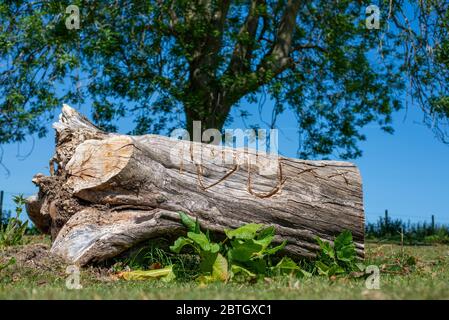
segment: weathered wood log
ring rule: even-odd
[[[257,153],[252,150],[235,149],[186,141],[178,141],[158,135],[132,136],[105,133],[97,128],[75,110],[65,105],[59,121],[53,125],[56,130],[56,152],[50,163],[50,176],[36,175],[32,181],[39,187],[39,194],[29,199],[27,208],[30,218],[40,230],[51,234],[53,241],[52,252],[64,258],[69,262],[81,265],[113,257],[144,240],[164,236],[175,236],[185,232],[179,220],[179,210],[199,219],[202,227],[220,234],[226,228],[235,228],[247,223],[254,222],[276,226],[276,242],[289,241],[284,253],[296,256],[313,256],[317,249],[316,236],[331,241],[343,230],[351,230],[358,253],[362,258],[364,251],[364,217],[361,179],[357,167],[351,163],[332,161],[307,161]],[[263,170],[274,163],[277,169],[267,175]]]

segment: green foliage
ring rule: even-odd
[[[364,271],[364,266],[358,261],[356,251],[351,232],[346,230],[335,238],[333,245],[329,242],[321,239],[317,236],[317,241],[320,247],[321,251],[315,263],[316,270],[320,275],[331,276],[342,274],[347,274],[353,271]]]
[[[24,222],[20,220],[20,216],[23,210],[25,204],[25,200],[22,195],[14,196],[14,201],[16,205],[16,216],[9,218],[6,225],[0,225],[0,248],[3,247],[23,244],[25,234],[27,230],[28,226],[28,221]]]
[[[312,261],[306,260],[297,262],[286,256],[281,258],[275,255],[287,245],[286,240],[276,246],[272,244],[275,234],[275,227],[251,223],[232,230],[224,229],[225,239],[218,243],[213,241],[208,231],[205,233],[201,230],[198,219],[194,220],[183,212],[179,212],[181,221],[187,230],[186,236],[181,236],[169,247],[172,254],[163,249],[163,245],[151,242],[149,247],[145,246],[135,251],[124,260],[119,260],[114,266],[115,271],[122,271],[119,275],[126,280],[164,279],[164,281],[181,280],[188,280],[195,279],[201,283],[222,282],[251,282],[270,277],[283,277],[308,278],[314,275],[321,275],[329,277],[337,275],[347,275],[354,271],[363,271],[364,267],[357,257],[354,243],[350,231],[345,231],[336,237],[333,243],[317,238],[320,249],[317,259]],[[131,271],[124,269],[126,267],[136,271]]]
[[[386,132],[391,132],[392,113],[402,107],[403,72],[414,59],[403,59],[403,33],[392,29],[366,30],[364,10],[370,2],[345,0],[298,2],[288,6],[286,1],[268,1],[251,10],[251,1],[228,1],[223,6],[214,0],[207,7],[198,1],[156,1],[122,0],[111,3],[103,1],[73,1],[47,0],[27,3],[23,1],[2,1],[0,6],[0,144],[24,139],[29,134],[45,135],[48,121],[62,102],[92,105],[92,118],[103,130],[117,130],[117,121],[126,116],[135,122],[133,134],[159,133],[172,126],[183,125],[190,129],[192,120],[201,120],[205,128],[222,128],[234,109],[244,102],[262,104],[266,97],[274,102],[272,113],[275,119],[288,109],[296,115],[303,142],[299,155],[303,158],[331,154],[336,150],[342,159],[361,156],[357,142],[365,139],[361,128],[375,121]],[[81,12],[81,29],[68,31],[65,26],[65,9],[70,4],[79,5]],[[410,12],[404,3],[396,1],[392,19],[405,10]],[[380,11],[387,12],[390,4],[383,0]],[[419,11],[419,2],[413,1],[409,4]],[[278,54],[288,48],[287,58]],[[253,27],[247,30],[249,18]],[[281,22],[295,22],[290,26]],[[290,38],[292,43],[281,43]]]
[[[364,267],[358,260],[351,233],[346,230],[335,238],[333,245],[329,242],[316,238],[320,248],[320,252],[316,261],[304,262],[303,267],[288,257],[283,257],[273,265],[273,259],[277,253],[285,247],[286,241],[276,246],[271,245],[275,234],[274,226],[266,227],[260,224],[247,224],[233,230],[225,229],[226,238],[220,243],[212,242],[209,233],[204,234],[199,227],[198,220],[194,220],[180,211],[181,220],[188,230],[196,230],[187,232],[187,237],[179,237],[170,248],[174,253],[180,253],[183,248],[190,247],[200,258],[200,276],[198,280],[202,282],[227,281],[251,281],[266,277],[291,275],[300,278],[309,277],[315,274],[329,276],[348,274],[354,271],[363,271]]]
[[[262,225],[258,224],[248,224],[234,230],[225,229],[225,233],[228,238],[231,239],[235,238],[236,239],[247,240],[254,239],[254,236],[255,238],[257,232],[262,228]]]
[[[436,116],[444,120],[449,118],[449,96],[442,96],[437,98],[433,98],[430,102],[431,106],[431,112]]]
[[[274,247],[271,244],[274,237],[274,227],[268,227],[264,228],[261,224],[248,224],[233,230],[225,229],[226,239],[220,243],[216,243],[212,241],[208,232],[206,234],[202,232],[199,226],[198,220],[195,221],[184,213],[180,212],[181,221],[188,228],[187,237],[179,237],[170,248],[173,252],[178,253],[185,247],[190,247],[200,258],[200,270],[201,274],[199,281],[206,282],[235,280],[238,279],[248,280],[267,275],[277,268],[271,268],[271,256],[275,254],[285,246],[286,242]]]
[[[379,217],[378,221],[374,223],[371,222],[366,224],[365,233],[367,239],[373,241],[377,241],[399,243],[414,245],[419,244],[449,244],[449,226],[437,224],[433,225],[427,222],[411,223],[407,223],[399,219],[392,219],[390,216],[385,217]]]
[[[268,227],[264,228],[263,225],[255,224],[248,224],[234,230],[225,230],[226,235],[231,241],[225,247],[228,259],[231,265],[236,265],[240,267],[239,271],[244,269],[251,273],[261,275],[269,275],[271,271],[271,257],[284,248],[286,244],[286,241],[277,246],[272,246],[271,244],[274,238],[274,227]]]
[[[209,233],[204,234],[200,229],[198,221],[193,220],[184,213],[180,212],[181,221],[189,231],[187,233],[187,237],[179,237],[170,248],[174,253],[180,253],[183,248],[187,246],[193,249],[196,254],[200,257],[200,269],[201,275],[200,280],[205,282],[218,281],[227,281],[228,277],[228,268],[226,259],[219,253],[220,249],[220,245],[211,241]]]

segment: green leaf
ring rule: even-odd
[[[337,250],[337,259],[341,261],[349,263],[353,261],[356,257],[356,252],[354,244],[352,244],[339,248],[341,249]]]
[[[210,243],[205,234],[201,233],[188,232],[187,234],[188,238],[189,238],[194,241],[197,245],[199,245],[202,250],[206,251],[210,251],[211,249]]]
[[[266,238],[269,237],[274,237],[275,233],[275,229],[274,226],[270,226],[263,229],[259,232],[257,236],[257,240],[261,240]]]
[[[283,249],[284,249],[285,245],[286,247],[287,242],[285,239],[281,244],[272,248],[265,250],[264,253],[266,255],[272,255]]]
[[[225,282],[227,281],[229,277],[228,266],[228,262],[225,257],[224,257],[220,254],[218,254],[212,268],[212,276],[215,280]]]
[[[261,275],[265,275],[267,270],[267,264],[265,260],[261,258],[256,258],[258,259],[253,259],[242,264],[248,268],[248,269],[257,274]]]
[[[166,275],[160,278],[161,281],[167,283],[172,282],[176,280],[176,275],[173,271],[172,269],[172,272],[170,272]]]
[[[209,251],[202,251],[200,254],[200,263],[199,267],[201,272],[203,273],[212,274],[214,264],[218,255],[218,253],[213,253]]]
[[[347,230],[346,230],[341,233],[341,234],[337,236],[334,242],[334,247],[336,254],[338,260],[348,263],[350,263],[356,259],[356,251],[351,232]]]
[[[171,251],[175,252],[176,253],[180,253],[182,249],[184,246],[193,244],[193,241],[190,239],[183,237],[179,237],[172,246],[170,246]]]
[[[215,243],[211,243],[210,246],[210,251],[213,253],[218,253],[220,249],[220,248],[219,244]]]
[[[206,284],[211,283],[217,281],[210,275],[201,275],[195,280],[197,281],[201,284]]]
[[[303,277],[308,278],[312,277],[312,273],[306,271],[302,269],[300,271],[300,275],[301,273]]]
[[[257,231],[259,231],[263,226],[259,224],[250,223],[238,228],[234,230],[225,229],[225,233],[229,239],[241,239],[243,240],[254,239],[256,235]]]
[[[266,237],[256,240],[252,240],[256,243],[262,246],[263,250],[267,248],[268,248],[269,244],[270,245],[274,238],[274,236],[266,236]]]
[[[336,237],[334,241],[334,245],[335,251],[338,251],[344,247],[345,247],[354,243],[353,242],[352,234],[349,230],[345,230]]]
[[[260,254],[263,249],[263,246],[257,243],[253,240],[249,240],[245,241],[234,240],[233,242],[232,240],[232,248],[230,251],[231,257],[232,255],[232,260],[243,262],[250,260],[250,259],[258,254]]]
[[[196,232],[198,233],[196,229],[197,229],[197,219],[196,221],[194,220],[183,212],[179,211],[178,213],[180,216],[182,224],[191,232]]]

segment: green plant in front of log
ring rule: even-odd
[[[198,220],[195,221],[184,213],[180,212],[181,221],[188,229],[187,236],[178,238],[170,248],[174,252],[179,254],[184,247],[191,247],[195,253],[199,255],[201,261],[200,266],[201,275],[197,279],[202,282],[252,280],[279,272],[285,271],[284,265],[285,261],[280,265],[272,266],[271,261],[272,256],[285,247],[286,242],[276,246],[271,245],[274,238],[274,228],[252,223],[233,230],[227,229],[225,231],[226,238],[220,243],[212,242],[209,232],[203,233],[200,228]]]
[[[211,241],[209,232],[203,233],[200,228],[198,220],[193,220],[184,213],[180,212],[181,221],[188,230],[187,237],[179,237],[170,248],[174,253],[180,253],[183,248],[189,246],[200,258],[200,266],[199,266],[201,273],[199,280],[204,282],[221,281],[227,281],[229,278],[229,272],[228,263],[224,256],[220,252],[220,245]]]
[[[302,269],[290,259],[286,257],[273,266],[272,263],[272,257],[286,246],[286,241],[276,246],[271,245],[275,235],[275,230],[273,226],[265,227],[260,224],[255,224],[251,223],[234,230],[225,230],[226,237],[224,248],[227,257],[231,267],[231,274],[234,280],[253,280],[261,277],[288,274],[292,273],[297,274],[301,273]]]
[[[318,236],[316,239],[320,247],[320,252],[317,257],[317,259],[314,263],[315,271],[320,275],[330,276],[346,274],[356,271],[364,271],[364,265],[358,260],[355,245],[350,231],[344,231],[335,238],[333,245],[329,242],[321,239]]]
[[[28,227],[28,221],[24,222],[20,220],[20,216],[23,211],[23,207],[25,204],[25,200],[22,195],[14,196],[13,200],[16,205],[16,216],[8,219],[8,223],[4,226],[0,225],[0,248],[3,247],[23,244],[24,236],[26,231]]]
[[[167,259],[167,254],[158,254],[150,260],[153,265],[158,264],[157,270],[142,270],[121,272],[119,276],[126,280],[147,280],[160,279],[167,282],[177,279],[195,279],[201,283],[222,282],[254,282],[269,277],[283,277],[308,278],[314,275],[320,275],[330,277],[341,275],[345,276],[355,271],[363,271],[364,267],[357,257],[355,246],[350,231],[345,231],[336,237],[333,243],[317,238],[320,250],[315,261],[303,259],[297,262],[286,256],[281,258],[274,256],[286,246],[286,241],[274,246],[273,241],[275,237],[275,227],[252,223],[244,225],[236,229],[224,229],[225,238],[220,242],[214,242],[209,231],[203,232],[200,227],[198,219],[194,220],[183,212],[179,212],[182,224],[187,228],[186,236],[179,237],[170,248],[173,257]],[[177,261],[174,257],[181,256],[182,251],[187,254],[182,255],[196,258],[199,262],[194,270],[190,270],[190,276],[186,277],[186,267],[178,265],[182,260]],[[134,257],[126,265],[133,265]]]

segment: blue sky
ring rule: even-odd
[[[364,201],[367,220],[373,221],[388,208],[391,216],[415,222],[430,219],[431,214],[435,215],[437,223],[449,223],[449,146],[438,141],[429,129],[422,124],[422,113],[411,105],[408,110],[396,113],[394,117],[395,134],[391,135],[383,132],[375,124],[364,129],[368,141],[359,143],[364,153],[362,157],[353,161],[360,167],[364,188]],[[54,150],[54,135],[52,129],[47,138],[34,140],[34,150],[31,138],[27,143],[3,145],[3,162],[10,172],[9,176],[0,168],[0,190],[6,191],[6,209],[12,209],[11,195],[22,193],[29,196],[37,190],[31,182],[33,175],[39,172],[48,174],[48,162]],[[278,119],[278,126],[283,130],[279,135],[279,152],[286,156],[295,157],[298,144],[298,136],[293,115],[287,112]],[[253,114],[247,123],[261,122],[256,107],[248,105],[241,106]],[[242,120],[235,116],[235,121],[229,126],[232,128],[243,127]],[[126,133],[130,124],[125,122],[121,131]],[[82,106],[81,111],[88,114],[89,110],[87,106]],[[23,159],[21,158],[32,150],[31,154]],[[269,102],[264,108],[269,111]]]

